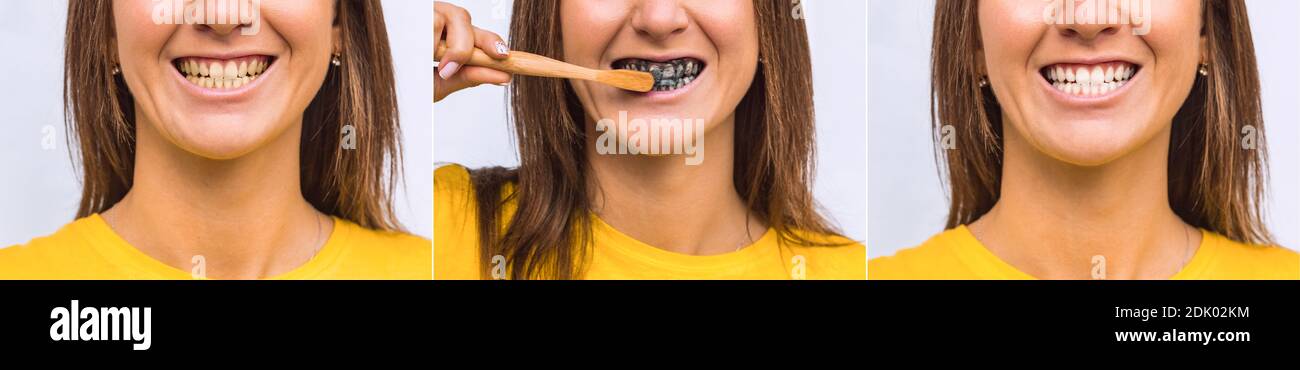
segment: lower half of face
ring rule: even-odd
[[[1152,11],[1154,25],[1146,35],[1134,35],[1128,26],[1106,29],[1099,27],[1075,29],[1067,26],[1043,24],[1041,1],[1016,2],[982,2],[980,14],[986,67],[991,88],[1003,113],[1003,123],[1009,136],[1022,139],[1042,154],[1070,164],[1085,166],[1103,165],[1152,143],[1170,128],[1174,116],[1186,100],[1195,81],[1199,54],[1199,10],[1194,3],[1167,2]],[[1189,4],[1190,8],[1182,9],[1177,6]]]
[[[134,86],[144,86],[144,93],[136,93],[137,98],[144,97],[145,101],[137,100],[139,114],[168,140],[194,154],[213,159],[229,159],[244,155],[275,139],[302,117],[302,111],[305,107],[293,93],[294,78],[281,57],[270,55],[257,55],[226,59],[184,57],[168,61],[166,68],[157,68],[153,78],[141,81]]]
[[[147,9],[148,2],[117,2],[115,10],[118,52],[124,77],[136,104],[137,122],[149,125],[167,141],[193,154],[210,159],[232,159],[254,151],[280,138],[302,122],[303,113],[324,82],[331,53],[332,6],[326,1],[315,1],[267,3],[260,7],[257,33],[243,34],[239,28],[224,34],[200,25],[160,25],[153,22]]]
[[[706,133],[733,117],[735,110],[754,82],[757,69],[758,45],[754,9],[750,1],[730,0],[704,4],[656,2],[634,3],[587,0],[561,2],[562,42],[565,62],[600,70],[628,70],[649,73],[655,78],[654,88],[647,92],[628,91],[593,82],[574,80],[570,83],[591,124],[629,122],[639,120],[643,122],[683,122],[702,126]],[[619,132],[625,138],[628,132]]]
[[[729,71],[724,68],[725,63],[707,58],[684,57],[657,61],[633,58],[620,59],[612,63],[608,68],[643,71],[656,76],[656,87],[648,92],[628,91],[588,82],[574,82],[574,88],[591,123],[607,122],[620,137],[626,138],[630,133],[618,128],[635,127],[639,122],[649,126],[674,125],[680,122],[691,131],[697,128],[706,133],[731,119],[737,106],[754,79],[755,72],[752,68],[747,71],[739,68]]]
[[[1125,155],[1150,142],[1171,126],[1173,117],[1187,97],[1194,80],[1193,76],[1160,71],[1159,66],[1120,62],[1095,64],[1052,64],[1039,71],[1023,71],[1019,77],[1005,79],[1002,91],[994,90],[1004,115],[1005,130],[1014,130],[1030,144],[1045,154],[1075,165],[1100,165]]]

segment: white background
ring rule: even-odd
[[[0,42],[6,53],[0,60],[0,212],[0,247],[23,243],[35,237],[47,235],[73,220],[80,198],[80,187],[66,143],[61,97],[64,30],[67,8],[66,1],[0,1],[0,13],[6,16],[0,24]],[[431,123],[432,73],[428,63],[432,54],[430,35],[432,20],[431,4],[424,1],[390,0],[383,2],[391,46],[395,62],[400,113],[403,134],[405,179],[395,197],[397,216],[410,233],[430,238],[432,223]],[[43,128],[47,126],[54,130],[56,147],[50,151],[42,149]]]
[[[934,1],[870,0],[869,5],[868,46],[871,57],[868,62],[869,146],[869,233],[867,243],[870,257],[891,255],[897,250],[917,245],[943,229],[947,213],[948,197],[936,167],[929,116],[929,63]],[[1296,17],[1300,12],[1300,2],[1291,0],[1254,0],[1247,3],[1262,83],[1262,99],[1271,173],[1267,203],[1267,223],[1281,245],[1296,249],[1300,207],[1297,153],[1297,109],[1300,105],[1300,74],[1297,70],[1300,30]]]
[[[863,140],[866,134],[864,102],[866,98],[864,63],[866,56],[863,46],[866,42],[863,20],[867,4],[857,0],[804,0],[803,4],[812,52],[814,93],[818,148],[817,169],[814,186],[815,196],[827,215],[850,238],[861,241],[866,238],[865,192],[866,182]],[[508,105],[504,87],[487,85],[455,93],[434,105],[435,125],[434,164],[456,163],[472,168],[488,166],[518,166],[517,149],[506,119]],[[476,26],[507,37],[511,2],[502,0],[487,1],[449,1],[468,10]]]

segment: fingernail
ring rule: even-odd
[[[502,42],[499,41],[495,43],[495,48],[499,55],[508,55],[509,53],[509,48]]]
[[[448,79],[455,73],[456,73],[460,66],[458,62],[448,62],[444,65],[440,65],[439,70],[439,76],[444,79]]]

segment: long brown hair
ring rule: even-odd
[[[330,68],[320,89],[303,114],[304,128],[301,133],[300,174],[303,197],[319,210],[372,229],[400,231],[401,227],[395,216],[391,198],[400,174],[401,162],[398,115],[392,62],[381,5],[378,0],[340,0],[335,3],[335,22],[341,28],[342,65]],[[69,2],[65,44],[64,101],[70,148],[79,147],[83,190],[77,218],[105,211],[122,199],[131,187],[133,177],[136,127],[133,96],[123,78],[112,73],[114,66],[112,0],[82,0]],[[352,125],[356,149],[340,150],[344,125]]]
[[[1246,7],[1242,0],[1204,0],[1202,8],[1202,35],[1206,36],[1210,68],[1209,76],[1197,76],[1190,94],[1173,118],[1168,160],[1168,195],[1172,210],[1189,224],[1221,234],[1235,241],[1266,244],[1272,243],[1272,237],[1262,219],[1263,197],[1267,178],[1259,79]],[[1002,112],[991,89],[977,86],[980,75],[976,68],[976,51],[980,44],[977,1],[938,0],[935,10],[931,66],[932,116],[937,158],[946,162],[946,172],[952,199],[946,228],[972,223],[990,210],[999,198],[1003,153]],[[1248,126],[1254,129],[1256,149],[1250,149],[1239,144],[1240,134],[1250,132]],[[954,130],[953,150],[944,150],[944,128],[949,124]]]
[[[477,200],[481,265],[485,277],[493,256],[504,256],[509,263],[508,274],[513,279],[568,279],[582,276],[591,236],[585,150],[585,114],[573,90],[565,80],[517,76],[509,88],[513,122],[521,160],[520,168],[483,168],[470,172]],[[810,188],[814,167],[814,123],[809,45],[803,20],[789,15],[785,6],[776,1],[754,1],[761,62],[751,86],[736,108],[734,186],[755,216],[767,221],[780,235],[782,243],[815,246],[830,245],[805,238],[796,231],[839,235],[817,211]],[[559,4],[558,0],[515,0],[510,31],[512,48],[560,59],[564,56],[560,41]],[[517,202],[517,209],[503,231],[500,225],[504,203]],[[502,186],[515,184],[515,190],[502,199]]]

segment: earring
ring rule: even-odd
[[[989,84],[988,79],[987,81],[987,76],[981,76],[978,82],[978,86],[981,88],[987,87]]]
[[[1209,74],[1209,65],[1205,63],[1204,63],[1200,65],[1199,71],[1198,71],[1200,75],[1204,76],[1208,76]]]
[[[342,56],[339,54],[334,54],[331,61],[332,65],[337,66],[341,66],[342,63],[340,57]]]
[[[115,64],[112,68],[111,70],[111,74],[114,75],[119,75],[121,71],[119,66]]]

